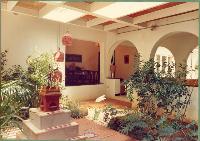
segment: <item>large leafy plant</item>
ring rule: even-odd
[[[53,58],[51,54],[43,54],[38,57],[30,57],[27,59],[28,69],[23,68],[19,65],[15,65],[9,68],[5,68],[7,61],[6,54],[7,56],[7,51],[3,51],[2,53],[1,51],[1,83],[0,104],[0,126],[1,134],[7,128],[11,126],[11,125],[15,125],[15,126],[20,124],[19,120],[21,115],[20,114],[22,107],[38,107],[39,101],[39,88],[45,83],[47,75],[49,71],[49,66],[53,66],[54,65],[53,61],[52,57]]]
[[[56,64],[54,60],[53,54],[45,53],[37,57],[33,57],[29,56],[27,60],[28,67],[28,71],[30,75],[30,78],[35,81],[39,88],[40,87],[43,85],[48,85],[48,75],[51,71],[52,73],[55,68],[56,68]]]
[[[185,84],[184,76],[185,77],[187,72],[186,69],[185,65],[180,65],[179,69],[175,72],[172,71],[175,66],[175,64],[169,64],[165,63],[165,66],[169,67],[167,71],[163,71],[163,68],[160,72],[158,69],[160,65],[152,59],[146,62],[140,61],[140,62],[137,69],[133,75],[131,75],[129,79],[125,81],[127,95],[130,100],[133,100],[134,96],[137,95],[138,107],[142,113],[146,114],[144,115],[149,115],[153,117],[157,116],[161,110],[165,112],[163,114],[170,115],[174,113],[180,117],[182,119],[185,115],[186,110],[190,101],[191,93]]]

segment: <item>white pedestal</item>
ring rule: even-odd
[[[17,133],[17,139],[24,139],[43,140],[64,140],[72,138],[81,137],[83,136],[78,136],[79,134],[79,125],[75,122],[70,121],[72,120],[70,116],[70,111],[66,110],[59,110],[52,112],[44,112],[37,108],[31,108],[29,112],[30,114],[30,118],[27,120],[25,120],[24,119],[22,129],[23,127],[23,133]]]

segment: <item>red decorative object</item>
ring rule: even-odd
[[[61,95],[60,90],[59,88],[55,87],[43,87],[40,92],[40,107],[41,111],[47,112],[51,111],[55,111],[60,109],[59,104],[59,99]]]
[[[52,75],[52,78],[53,82],[62,82],[62,72],[57,69],[55,70],[54,71]]]
[[[72,44],[72,38],[70,34],[68,33],[66,33],[62,38],[62,44],[66,46],[71,46]]]
[[[60,51],[60,48],[58,48],[58,50],[54,55],[54,57],[55,61],[59,62],[63,62],[64,60],[64,53]]]
[[[186,83],[187,86],[194,87],[198,87],[198,79],[186,79],[185,83]]]

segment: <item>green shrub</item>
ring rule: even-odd
[[[39,103],[39,89],[41,85],[43,85],[44,80],[45,80],[44,76],[46,75],[47,77],[47,71],[46,66],[48,66],[52,63],[52,59],[50,59],[50,55],[46,54],[42,54],[41,56],[35,58],[31,57],[27,60],[28,65],[28,69],[23,68],[19,65],[15,65],[9,68],[6,68],[7,59],[6,57],[7,51],[3,51],[5,52],[1,52],[1,82],[0,103],[0,131],[1,129],[0,135],[7,128],[20,125],[20,120],[23,120],[19,117],[22,107],[38,107]]]
[[[184,65],[180,65],[179,69],[174,73],[171,71],[166,72],[164,71],[159,71],[156,69],[160,66],[158,63],[151,59],[151,60],[145,62],[141,62],[136,71],[133,75],[131,75],[129,79],[124,82],[126,86],[126,91],[129,99],[133,101],[133,95],[137,95],[138,107],[143,114],[152,116],[154,119],[158,114],[159,109],[163,109],[165,114],[170,116],[173,112],[177,114],[181,118],[183,119],[185,117],[185,113],[187,108],[190,103],[191,94],[192,94],[185,84],[185,80],[184,77],[187,73],[186,68]],[[168,70],[172,70],[175,66],[174,64],[166,64],[170,69]],[[132,92],[136,91],[136,93]]]
[[[74,102],[69,99],[68,96],[64,95],[62,96],[60,101],[63,109],[66,109],[71,111],[71,117],[76,119],[78,118],[82,118],[87,115],[87,112],[83,109],[81,109],[79,104],[78,102]]]
[[[142,119],[142,115],[139,112],[135,111],[131,114],[128,114],[124,116],[119,117],[115,117],[110,120],[108,124],[108,127],[112,129],[127,135],[136,139],[140,140],[147,136],[147,132],[146,128],[148,128],[148,124]]]

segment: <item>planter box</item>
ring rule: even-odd
[[[51,111],[55,111],[60,109],[59,106],[59,100],[61,95],[60,90],[59,88],[53,87],[43,87],[40,92],[40,107],[41,111],[47,112]]]

